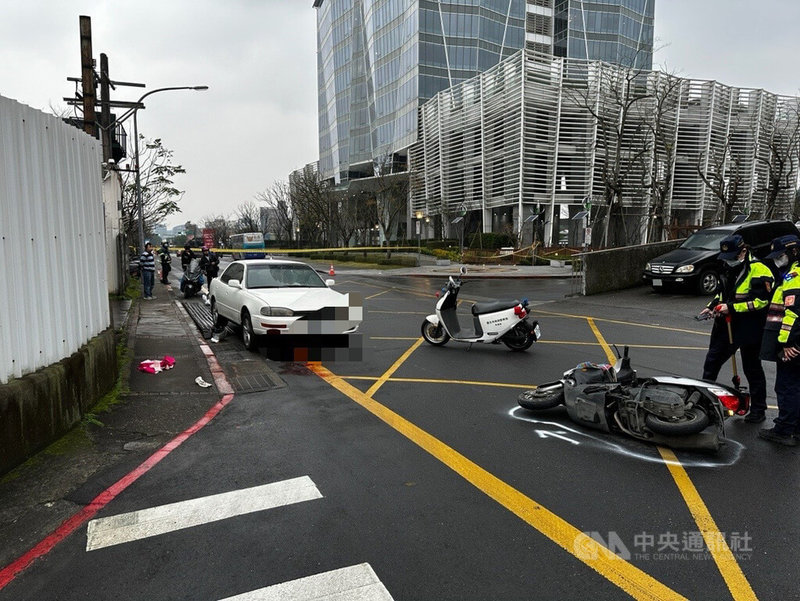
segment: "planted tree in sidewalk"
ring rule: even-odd
[[[185,192],[175,187],[175,177],[186,172],[182,166],[173,162],[173,151],[164,147],[161,139],[147,140],[140,134],[139,168],[144,229],[146,235],[151,235],[154,226],[164,222],[168,216],[180,212],[179,202]],[[139,216],[135,172],[123,172],[122,209],[122,216],[124,232],[128,241],[138,240],[138,222]],[[134,156],[134,151],[129,151],[129,156]]]
[[[714,223],[727,223],[733,218],[735,211],[745,208],[736,205],[740,204],[740,192],[744,182],[744,175],[741,157],[732,148],[732,134],[728,134],[723,145],[711,147],[707,155],[701,152],[696,167],[698,174],[718,202]]]
[[[391,258],[391,249],[388,243],[397,230],[400,219],[406,215],[408,199],[409,183],[409,175],[407,171],[395,169],[394,157],[392,153],[385,153],[374,160],[373,164],[375,188],[375,197],[377,216],[377,222],[382,231],[387,242],[386,252],[387,258]]]
[[[767,142],[768,152],[765,156],[757,153],[756,158],[766,169],[766,185],[759,190],[765,192],[764,219],[773,219],[777,217],[778,203],[779,199],[786,196],[788,192],[797,189],[797,172],[800,161],[800,105],[797,99],[792,99],[786,103],[777,107],[778,114]],[[766,122],[764,126],[773,124]]]
[[[648,84],[648,71],[600,64],[590,66],[585,73],[577,73],[565,93],[569,99],[589,112],[596,125],[595,161],[600,170],[595,175],[602,187],[603,204],[599,208],[596,222],[601,225],[594,230],[596,238],[592,245],[609,246],[620,246],[633,242],[632,235],[628,232],[623,205],[623,197],[641,193],[641,179],[642,159],[652,147],[650,130],[647,123],[651,116],[647,110],[653,97],[653,91]]]
[[[330,182],[322,179],[318,171],[313,166],[308,166],[293,173],[289,183],[289,194],[291,210],[296,231],[299,229],[299,239],[309,246],[320,246],[323,240],[329,240],[331,245],[335,244],[332,228],[333,201],[335,197]]]

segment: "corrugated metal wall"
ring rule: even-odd
[[[55,363],[71,354],[110,325],[106,267],[100,143],[76,128],[67,125],[57,118],[0,96],[0,384]]]

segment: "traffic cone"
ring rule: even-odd
[[[330,276],[334,276],[335,275],[335,271],[332,263],[330,266],[330,268],[328,273]]]

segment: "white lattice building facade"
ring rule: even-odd
[[[753,217],[783,217],[792,213],[798,172],[798,98],[776,95],[763,90],[730,87],[717,82],[680,78],[658,71],[633,71],[607,63],[556,57],[524,50],[483,73],[439,93],[420,108],[418,141],[409,149],[411,215],[439,216],[446,228],[451,216],[466,211],[479,220],[483,232],[510,230],[520,232],[529,216],[544,210],[545,242],[557,242],[569,219],[591,202],[591,220],[611,202],[620,202],[632,243],[667,237],[670,225],[708,225],[740,212]],[[583,224],[572,222],[570,243],[582,242]],[[609,181],[619,193],[612,194]]]

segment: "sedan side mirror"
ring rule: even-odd
[[[229,279],[228,285],[233,288],[242,289],[242,286],[240,280],[235,279],[231,279],[230,281]]]
[[[335,280],[333,279],[326,279],[325,282],[326,286],[330,287],[334,285],[335,284]]]

